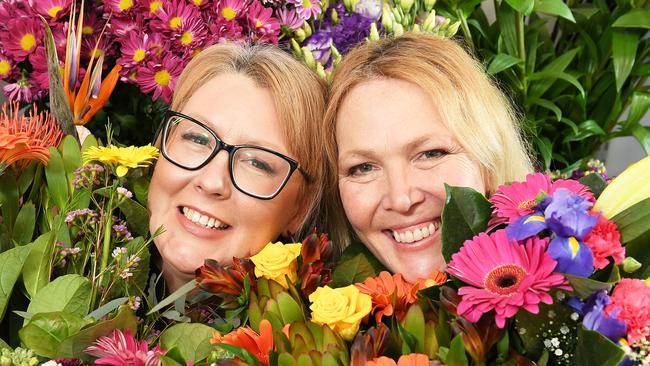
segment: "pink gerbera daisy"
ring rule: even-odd
[[[306,20],[316,16],[321,13],[322,10],[320,4],[320,0],[288,0],[289,3],[295,5],[295,9],[297,13],[302,19]]]
[[[41,0],[37,1],[30,1],[30,3],[35,12],[41,15],[47,19],[50,24],[54,23],[58,19],[63,16],[67,15],[68,10],[72,2],[71,0]]]
[[[465,242],[459,252],[453,255],[446,271],[471,286],[460,287],[458,293],[461,297],[457,312],[472,322],[477,322],[482,315],[492,310],[496,313],[495,319],[497,326],[503,328],[507,319],[513,316],[522,308],[534,314],[539,313],[539,302],[550,304],[554,301],[548,293],[554,287],[571,290],[562,274],[552,273],[557,263],[546,253],[547,239],[530,238],[523,244],[508,239],[505,230],[499,230],[489,236],[483,233]]]
[[[125,332],[115,329],[110,337],[101,337],[91,346],[83,352],[99,358],[93,364],[98,365],[127,366],[156,366],[160,364],[160,356],[164,355],[166,351],[162,350],[158,344],[150,350],[146,341],[138,342],[128,328]]]
[[[497,192],[489,199],[494,206],[496,215],[508,219],[508,223],[513,223],[519,217],[528,215],[533,213],[534,209],[537,205],[536,197],[541,193],[545,193],[551,196],[558,188],[565,188],[572,192],[593,202],[594,198],[588,187],[576,181],[570,180],[558,180],[551,182],[550,176],[542,173],[536,173],[532,174],[527,174],[525,182],[514,182],[509,185],[502,185],[498,187]]]
[[[137,68],[137,80],[142,91],[146,93],[153,92],[152,100],[157,100],[160,96],[165,103],[169,103],[177,80],[184,66],[182,61],[172,55],[157,63],[155,62],[149,62],[147,66]]]
[[[256,41],[266,42],[270,43],[277,44],[280,26],[279,20],[273,17],[272,16],[273,9],[264,7],[259,1],[254,0],[249,9],[247,14],[248,22],[251,28],[257,33],[257,37]]]
[[[628,331],[628,341],[632,343],[643,339],[650,340],[650,286],[644,281],[637,279],[632,279],[624,278],[618,283],[611,296],[611,303],[605,309],[606,314],[611,316],[617,311],[619,311],[616,317],[626,322]]]
[[[36,19],[23,17],[24,18],[12,19],[7,23],[7,31],[1,32],[0,39],[7,54],[12,57],[17,61],[22,61],[30,54],[35,51],[37,47],[41,45],[43,36],[42,30],[42,26]]]

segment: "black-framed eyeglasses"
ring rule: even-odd
[[[191,117],[178,112],[168,110],[162,128],[161,153],[171,163],[181,168],[192,171],[198,170],[205,166],[223,149],[229,153],[229,172],[232,183],[238,190],[245,194],[259,199],[268,200],[277,196],[287,183],[294,171],[300,170],[299,164],[296,160],[270,149],[258,146],[245,144],[239,145],[230,145],[221,140],[214,131],[203,123]]]

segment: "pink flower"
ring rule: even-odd
[[[610,297],[612,302],[605,309],[605,314],[612,316],[618,310],[617,318],[626,321],[628,332],[627,334],[629,343],[633,343],[644,338],[650,341],[650,287],[643,280],[624,278],[618,284]]]
[[[130,33],[134,31],[141,31],[144,27],[144,21],[141,15],[134,18],[130,17],[119,18],[121,17],[115,17],[111,19],[110,26],[110,33],[118,38],[127,36]]]
[[[144,17],[148,19],[156,17],[156,13],[162,9],[163,5],[163,1],[159,0],[142,0],[138,2],[140,11],[140,13],[144,15]]]
[[[271,16],[273,11],[271,8],[267,8],[262,5],[260,1],[254,0],[248,10],[247,17],[249,25],[257,34],[256,41],[265,42],[276,44],[278,43],[278,38],[280,25],[279,21]]]
[[[200,13],[196,7],[179,0],[174,0],[165,2],[162,8],[156,12],[157,19],[151,21],[150,25],[152,29],[160,31],[167,35],[176,36],[180,36],[180,31],[183,25],[191,19],[200,19]]]
[[[157,100],[160,96],[165,103],[170,103],[172,94],[177,80],[184,66],[183,62],[174,56],[170,56],[157,63],[155,62],[149,62],[147,66],[137,68],[137,81],[142,91],[146,93],[153,92],[152,100]]]
[[[40,98],[42,95],[36,91],[39,91],[33,86],[31,82],[23,78],[15,83],[6,85],[2,88],[5,95],[9,100],[14,101],[29,103]]]
[[[138,342],[128,328],[124,333],[116,328],[113,332],[111,337],[101,337],[95,341],[95,344],[87,348],[84,352],[98,358],[93,364],[98,365],[127,366],[158,366],[160,363],[160,356],[165,354],[166,351],[162,350],[158,344],[150,351],[146,341]]]
[[[42,44],[43,33],[41,24],[33,18],[22,17],[9,20],[7,24],[7,31],[0,32],[0,40],[5,50],[6,54],[14,58],[15,61],[22,61],[30,54],[36,50],[36,48]]]
[[[104,4],[108,11],[109,12],[113,12],[114,16],[120,16],[125,14],[134,9],[135,0],[104,0]]]
[[[143,64],[146,60],[150,53],[150,42],[148,34],[134,31],[126,35],[122,40],[120,50],[122,55],[116,62],[126,68]]]
[[[594,198],[588,187],[576,181],[570,180],[558,180],[551,182],[550,176],[542,173],[536,173],[532,174],[527,174],[525,182],[514,182],[509,185],[502,185],[498,187],[497,191],[490,199],[491,203],[494,205],[496,216],[508,218],[508,223],[513,223],[517,218],[531,214],[537,205],[536,198],[541,192],[551,195],[559,188],[565,188],[578,195],[586,198],[593,203]]]
[[[472,322],[477,322],[483,314],[495,309],[497,326],[503,328],[506,319],[512,317],[522,308],[532,313],[539,313],[539,302],[550,304],[554,301],[548,292],[554,287],[570,290],[564,276],[558,273],[552,273],[557,263],[545,251],[549,239],[542,240],[535,237],[529,239],[523,244],[508,239],[505,230],[500,230],[488,236],[484,232],[465,242],[461,250],[453,255],[446,271],[471,286],[461,287],[458,292],[461,297],[457,312]]]
[[[19,73],[14,62],[11,58],[6,55],[2,49],[0,49],[0,79],[5,80],[18,78]]]
[[[611,256],[616,264],[621,264],[625,258],[625,248],[622,247],[620,240],[620,234],[615,224],[601,215],[599,220],[594,228],[584,240],[585,244],[591,249],[594,259],[594,267],[597,269],[605,268],[609,263],[607,258]]]
[[[299,16],[295,9],[282,8],[282,9],[278,11],[277,15],[281,25],[287,27],[291,30],[294,31],[302,27],[304,23],[304,19]]]
[[[288,3],[295,5],[295,9],[298,15],[304,20],[306,20],[316,16],[321,13],[322,10],[320,4],[320,0],[288,0]]]
[[[207,31],[201,18],[192,18],[183,23],[179,30],[180,35],[175,41],[176,48],[184,52],[190,51],[193,49],[202,45],[207,35]]]
[[[52,24],[58,19],[62,17],[67,16],[69,8],[73,0],[30,0],[30,4],[36,13],[37,13],[48,19],[49,23]]]

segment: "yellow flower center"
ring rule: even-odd
[[[186,46],[190,44],[193,40],[192,32],[186,31],[181,35],[180,39],[181,43]]]
[[[55,18],[58,13],[58,12],[62,10],[62,7],[60,6],[54,6],[47,11],[47,12],[50,17]]]
[[[259,19],[257,19],[255,24],[256,28],[258,28],[264,25],[263,24]]]
[[[118,6],[121,11],[125,11],[129,9],[133,6],[133,0],[120,0]]]
[[[1,60],[3,61],[0,61],[0,75],[3,75],[8,74],[11,69],[11,66],[9,62],[5,60]]]
[[[150,13],[154,13],[158,11],[162,6],[163,5],[161,1],[154,1],[149,4]]]
[[[90,26],[83,26],[82,29],[82,34],[87,35],[91,35],[93,33],[94,29]]]
[[[181,26],[182,22],[182,19],[179,17],[173,17],[169,22],[170,27],[174,29],[175,29]]]
[[[168,71],[163,69],[155,73],[154,78],[156,83],[160,86],[166,86],[169,84],[170,80],[170,75]]]
[[[229,21],[235,18],[237,14],[237,13],[233,8],[229,7],[224,7],[226,8],[222,9],[221,14],[223,17],[224,18]]]
[[[36,43],[36,39],[34,35],[30,33],[27,33],[21,38],[20,43],[21,48],[25,51],[30,51],[34,47]]]
[[[310,9],[312,6],[312,4],[310,0],[303,0],[303,7],[307,9]]]
[[[100,57],[103,53],[103,50],[98,48],[94,51],[94,54],[91,50],[90,55],[96,59]]]
[[[203,2],[203,0],[193,0],[193,2],[196,6],[200,6]]]
[[[133,56],[133,60],[137,62],[138,62],[142,61],[145,57],[146,54],[144,50],[142,49],[138,49],[134,52]]]
[[[137,75],[136,71],[133,71],[130,75],[129,73],[129,78],[130,80],[135,82],[136,80],[137,82]]]

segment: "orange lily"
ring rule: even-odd
[[[83,13],[84,1],[82,0],[79,11],[78,20],[75,13],[75,1],[73,4],[69,20],[70,25],[68,31],[65,63],[63,73],[63,84],[75,125],[84,125],[92,118],[95,113],[101,109],[108,99],[117,83],[121,66],[116,64],[102,82],[101,75],[104,58],[103,54],[95,61],[95,56],[99,42],[105,30],[105,25],[94,49],[86,73],[79,89],[75,89],[78,75],[81,51],[81,41],[83,25]]]

